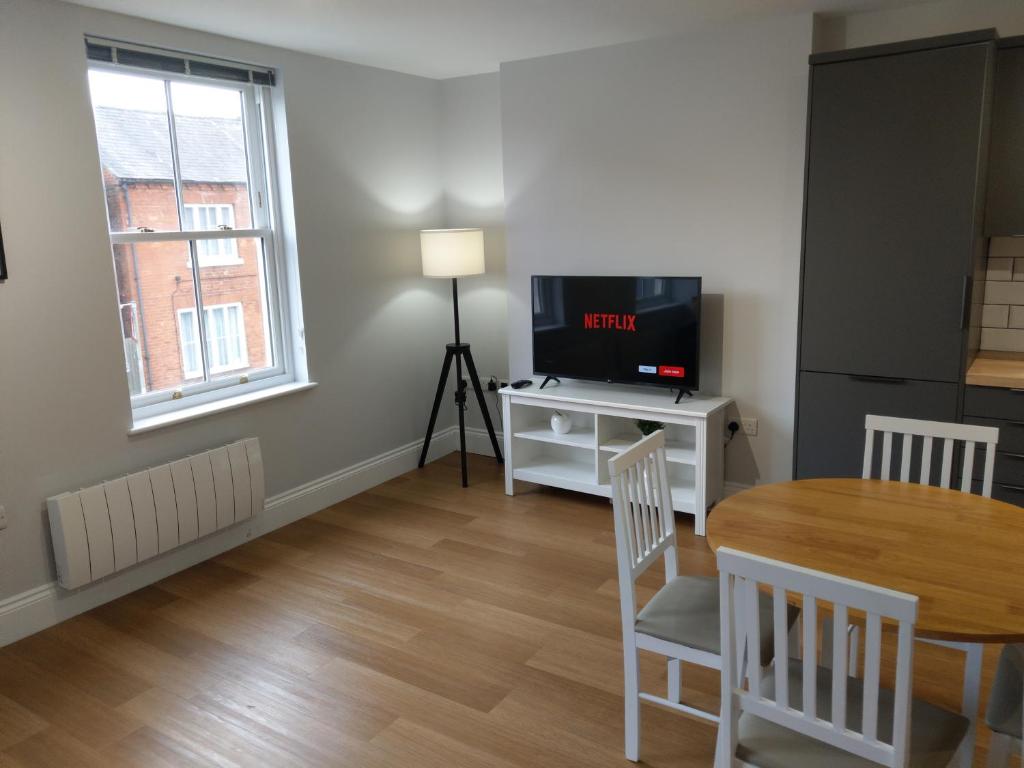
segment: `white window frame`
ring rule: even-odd
[[[207,305],[203,306],[204,320],[208,325],[210,315],[219,310],[226,311],[232,308],[238,308],[238,325],[240,332],[240,357],[236,363],[226,364],[214,364],[208,351],[204,356],[198,346],[201,342],[199,335],[198,315],[195,307],[182,308],[177,310],[178,320],[179,344],[182,351],[182,368],[184,379],[202,377],[202,368],[192,369],[187,368],[184,353],[185,341],[182,331],[187,322],[195,335],[197,350],[200,354],[200,366],[206,360],[211,376],[249,367],[247,343],[245,329],[244,308],[241,302],[230,302],[225,304]]]
[[[136,301],[132,301],[125,303],[119,303],[119,312],[122,313],[121,321],[122,325],[122,341],[127,342],[129,337],[124,336],[123,319],[123,313],[126,308],[130,309],[132,319],[133,329],[137,329],[140,327],[139,322],[138,305]],[[141,345],[138,339],[132,338],[131,340],[136,342],[135,355],[135,361],[141,374],[145,369],[142,354]],[[146,389],[145,377],[143,376],[140,382],[141,390],[140,394],[145,393]],[[126,357],[125,361],[126,375],[129,373],[129,365]]]
[[[204,239],[196,242],[196,248],[200,268],[223,266],[234,266],[244,264],[243,259],[238,255],[237,241],[233,240],[226,241],[228,246],[222,253],[210,254],[207,248],[199,247],[219,244],[218,240]],[[221,224],[234,231],[235,223],[234,205],[227,203],[184,203],[183,208],[183,214],[190,214],[193,225],[198,219],[198,213],[200,209],[212,209],[217,212],[214,217],[218,222],[218,228]],[[187,261],[187,268],[192,269],[192,262],[190,257]]]
[[[137,422],[296,382],[293,339],[288,302],[287,269],[280,257],[284,252],[279,229],[280,215],[275,158],[271,86],[229,82],[101,62],[89,61],[89,69],[144,76],[164,82],[170,99],[170,83],[176,81],[220,87],[241,93],[247,161],[252,228],[240,230],[110,232],[111,245],[178,241],[188,244],[194,273],[199,275],[197,253],[193,243],[201,240],[254,238],[262,242],[263,259],[259,260],[261,299],[265,308],[264,327],[274,363],[269,367],[246,372],[238,377],[212,376],[205,360],[205,329],[201,332],[199,345],[207,372],[203,381],[183,382],[178,388],[142,393],[131,398],[133,421]],[[173,112],[169,112],[171,147],[180,223],[184,221],[178,149],[173,130]],[[202,309],[201,280],[195,281],[197,306]],[[204,321],[201,311],[197,317]]]

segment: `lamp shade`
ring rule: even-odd
[[[423,275],[429,277],[449,278],[480,274],[485,273],[484,243],[482,230],[477,228],[471,229],[441,229],[420,231]]]

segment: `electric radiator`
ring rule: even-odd
[[[97,580],[222,529],[262,511],[264,500],[264,473],[258,438],[249,438],[212,450],[84,489],[49,498],[47,503],[58,581],[63,588],[72,589]]]

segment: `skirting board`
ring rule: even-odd
[[[314,513],[416,468],[423,441],[417,440],[344,469],[268,498],[263,513],[134,568],[73,592],[60,589],[55,582],[42,585],[0,601],[0,647],[142,588],[276,529]],[[428,459],[432,461],[459,448],[457,427],[451,427],[434,434]],[[467,448],[469,452],[494,456],[485,430],[467,428]]]
[[[728,498],[728,497],[749,489],[753,487],[752,485],[730,481],[724,481],[723,490],[724,498]]]

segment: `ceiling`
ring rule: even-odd
[[[923,0],[216,0],[73,0],[79,4],[276,46],[434,78],[445,78],[497,70],[501,62],[681,33],[701,23],[793,12],[843,13],[909,5]]]

